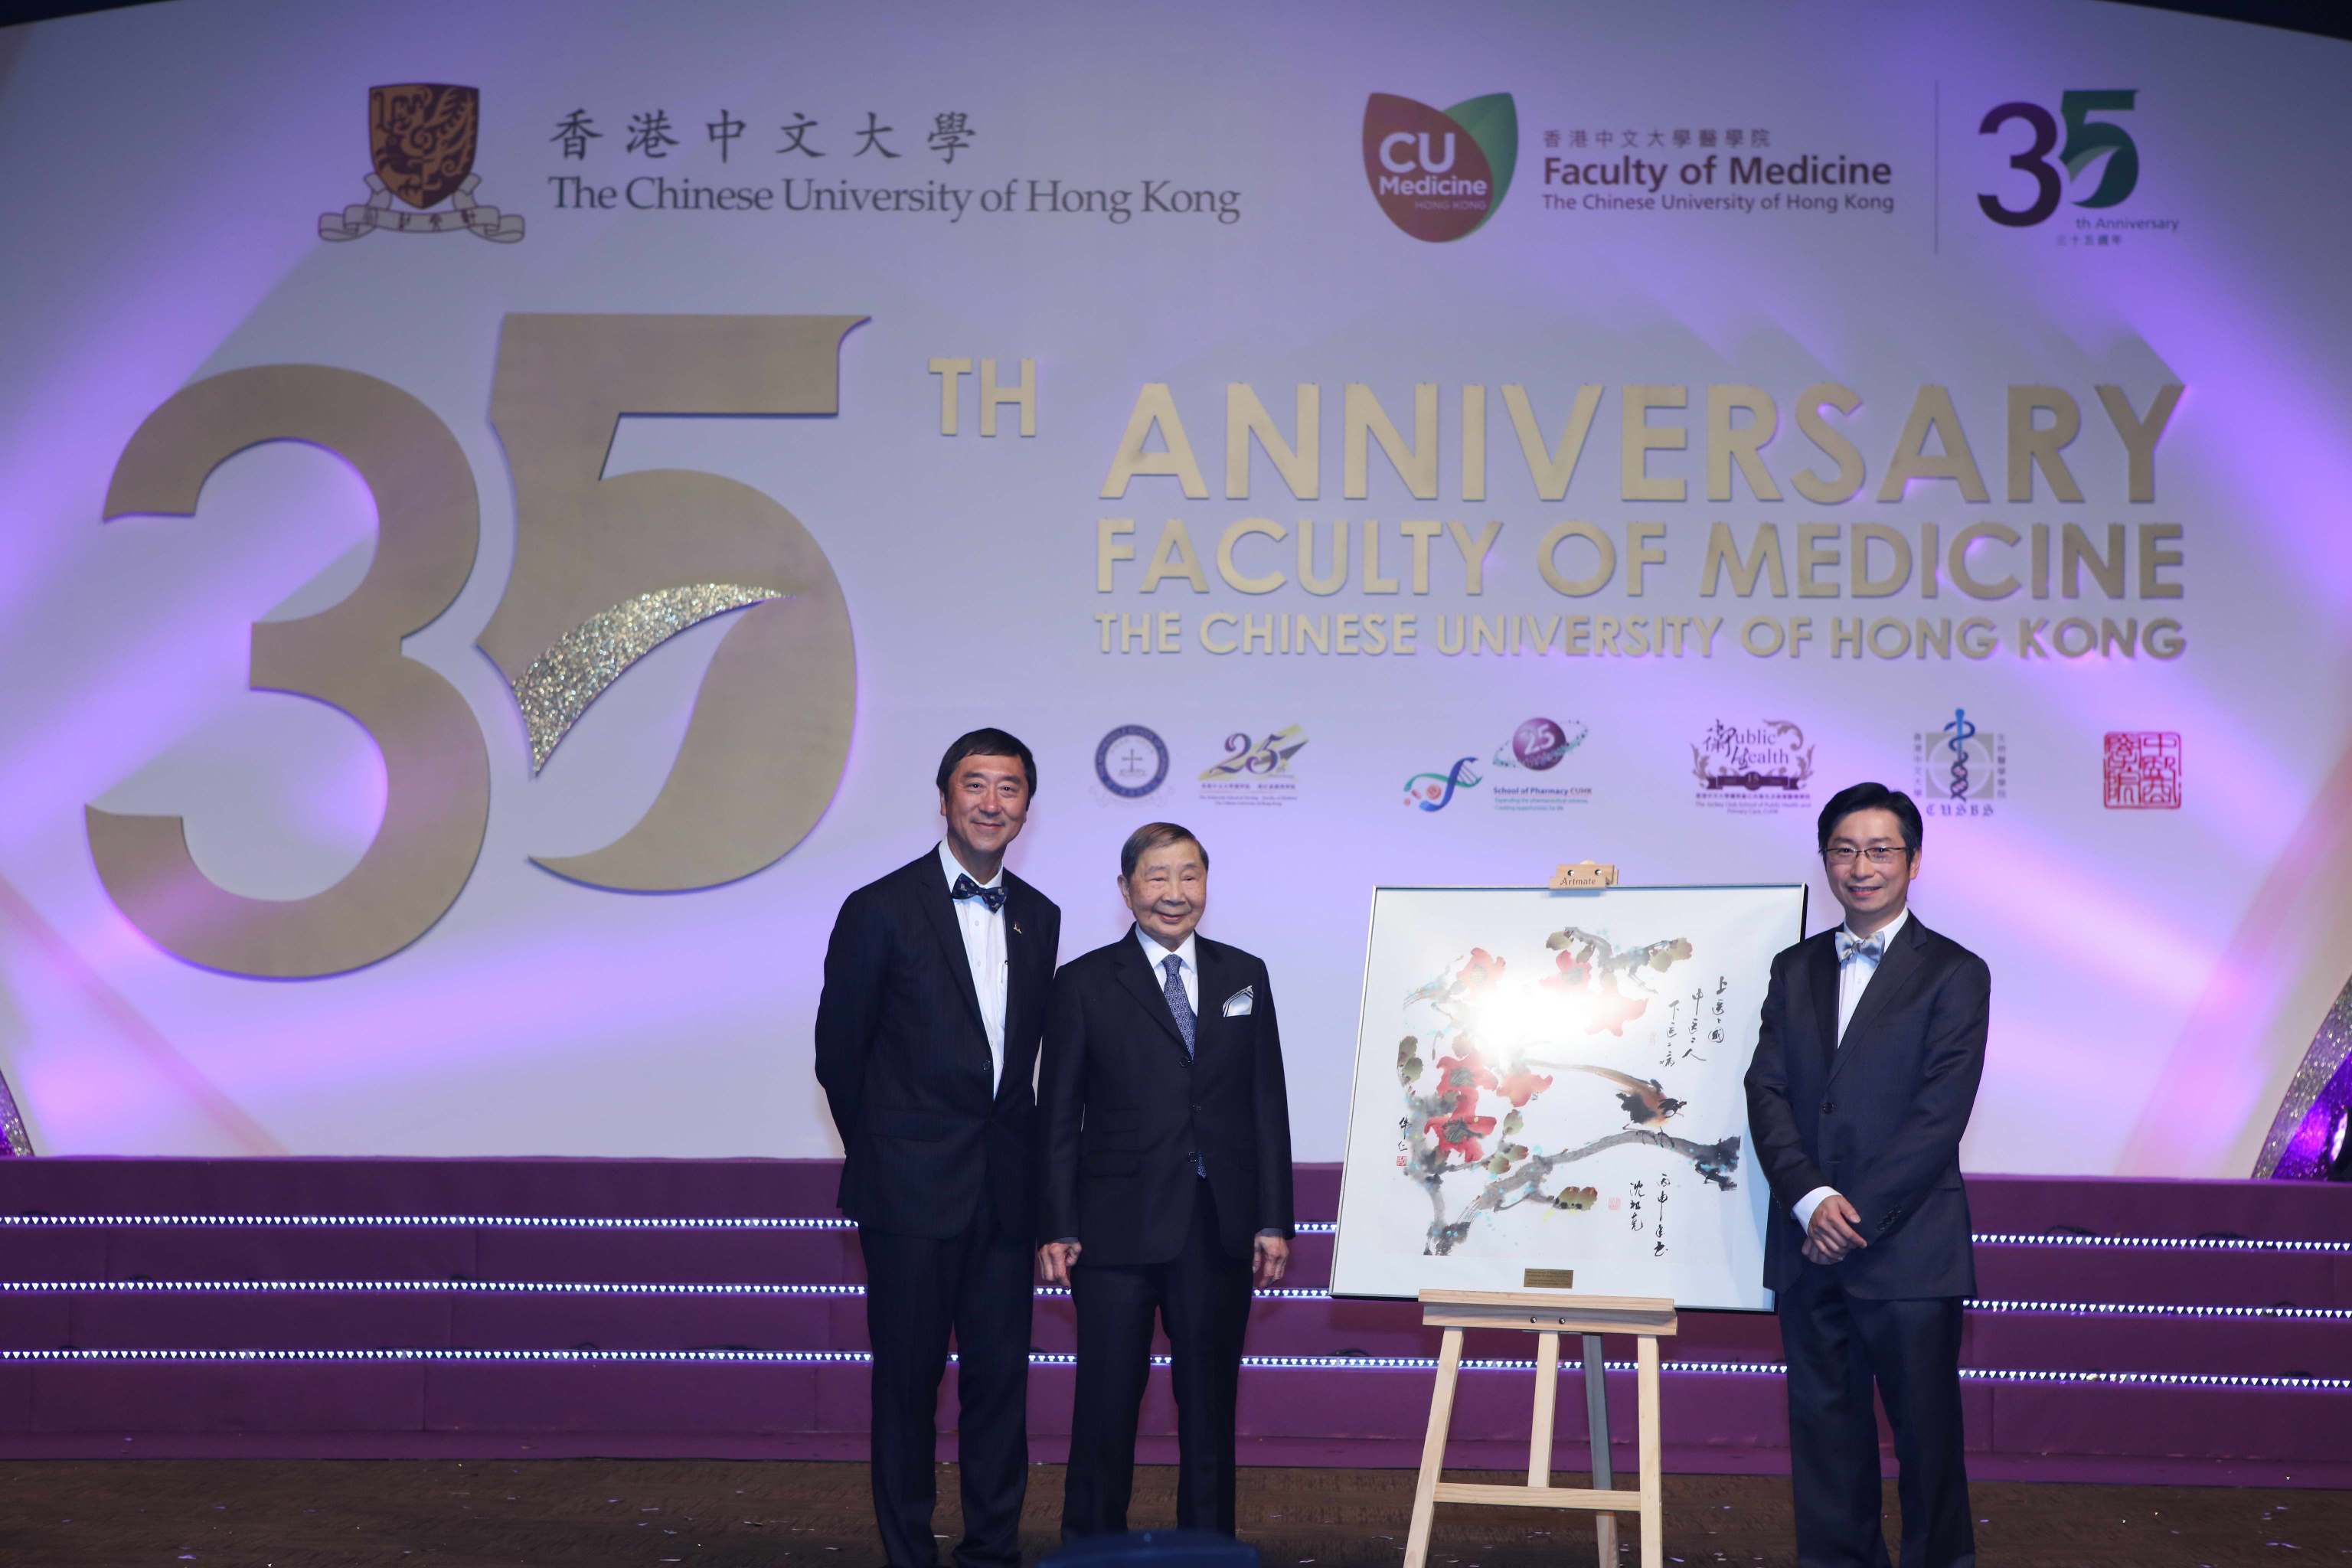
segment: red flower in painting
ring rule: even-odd
[[[1494,1073],[1486,1067],[1475,1048],[1465,1044],[1459,1047],[1460,1054],[1443,1057],[1438,1060],[1437,1096],[1452,1096],[1451,1113],[1465,1117],[1475,1110],[1482,1089],[1496,1089],[1499,1083]]]
[[[1556,954],[1557,973],[1538,982],[1543,987],[1557,990],[1581,990],[1589,984],[1591,974],[1591,966],[1564,949]]]
[[[1625,1025],[1642,1016],[1648,1009],[1647,998],[1625,996],[1620,992],[1612,976],[1604,976],[1601,995],[1596,1000],[1588,1032],[1596,1034],[1604,1028],[1622,1037]]]
[[[1497,1087],[1499,1091],[1509,1100],[1515,1109],[1523,1109],[1531,1097],[1551,1087],[1553,1077],[1537,1074],[1522,1065],[1514,1068],[1501,1079]]]
[[[1482,948],[1474,948],[1458,976],[1462,985],[1470,990],[1489,990],[1500,977],[1505,968],[1505,961]]]
[[[1431,1119],[1424,1129],[1434,1136],[1444,1152],[1459,1154],[1467,1163],[1477,1163],[1486,1157],[1478,1140],[1492,1133],[1496,1124],[1496,1118],[1450,1114]]]

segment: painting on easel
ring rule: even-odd
[[[1669,1298],[1684,1307],[1763,1310],[1770,1303],[1759,1276],[1767,1188],[1751,1155],[1742,1079],[1753,1052],[1771,956],[1803,935],[1803,887],[1545,889],[1378,889],[1374,896],[1332,1284],[1337,1295],[1412,1298],[1424,1288],[1513,1290],[1550,1287],[1593,1293]]]

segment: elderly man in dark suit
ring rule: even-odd
[[[951,1330],[959,1350],[960,1452],[965,1536],[956,1550],[960,1564],[1015,1564],[1027,1464],[1025,1409],[1032,1302],[1031,1245],[1035,1200],[1033,1070],[1057,952],[1059,910],[1003,867],[1004,851],[1024,826],[1037,781],[1030,750],[1004,731],[980,729],[950,746],[936,773],[946,837],[932,851],[848,896],[832,931],[815,1027],[815,1066],[846,1153],[838,1204],[859,1226],[872,1354],[871,1478],[879,1530],[892,1568],[934,1565],[935,1410]]]
[[[1819,815],[1818,839],[1827,878],[1845,921],[1781,952],[1773,962],[1758,1048],[1745,1081],[1757,1155],[1772,1190],[1764,1280],[1775,1292],[1785,1352],[1799,1562],[1807,1568],[1885,1568],[1873,1384],[1894,1432],[1899,1471],[1903,1568],[1973,1568],[1976,1558],[1964,1464],[1958,1366],[1963,1300],[1974,1289],[1970,1218],[1958,1154],[1982,1072],[1988,1031],[1990,969],[1975,953],[1929,929],[1907,910],[1907,889],[1920,868],[1923,823],[1913,801],[1875,783],[1839,792]]]
[[[1072,961],[1055,980],[1041,1072],[1043,1159],[1040,1266],[1048,1280],[1071,1284],[1077,1311],[1077,1372],[1063,1524],[1066,1539],[1125,1531],[1139,1409],[1146,1381],[1155,1312],[1168,1332],[1179,1418],[1178,1525],[1234,1533],[1235,1398],[1251,1289],[1282,1278],[1294,1229],[1289,1127],[1276,1014],[1265,964],[1248,952],[1195,935],[1207,900],[1208,853],[1186,828],[1155,822],[1131,834],[1121,850],[1118,888],[1136,921],[1118,941]]]

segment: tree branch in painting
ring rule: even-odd
[[[1692,958],[1692,943],[1679,937],[1621,952],[1606,938],[1569,926],[1546,937],[1555,969],[1530,986],[1507,983],[1504,959],[1479,947],[1404,997],[1406,1011],[1424,1005],[1440,1021],[1424,1034],[1401,1039],[1397,1070],[1405,1103],[1399,1173],[1423,1189],[1432,1207],[1424,1254],[1445,1256],[1471,1236],[1483,1218],[1530,1203],[1567,1209],[1589,1208],[1599,1199],[1596,1188],[1550,1187],[1554,1172],[1622,1145],[1647,1144],[1688,1160],[1704,1181],[1725,1192],[1735,1188],[1742,1140],[1736,1133],[1705,1143],[1664,1131],[1665,1123],[1691,1109],[1663,1085],[1595,1062],[1544,1059],[1573,1048],[1575,1040],[1605,1035],[1620,1039],[1656,998],[1644,979]],[[1592,1075],[1612,1085],[1630,1125],[1572,1147],[1540,1153],[1522,1140],[1530,1106],[1555,1085],[1563,1071]]]

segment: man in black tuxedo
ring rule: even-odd
[[[1009,733],[983,728],[950,745],[936,774],[946,837],[934,850],[848,896],[832,931],[815,1026],[815,1066],[846,1153],[838,1205],[859,1225],[872,1353],[871,1475],[878,1527],[892,1568],[934,1565],[935,1410],[951,1330],[959,1351],[960,1453],[965,1536],[955,1552],[959,1564],[1015,1564],[1027,1462],[1025,1408],[1032,1304],[1031,1241],[1035,1202],[1033,1070],[1057,952],[1059,909],[1002,866],[1006,848],[1024,826],[1037,781],[1030,750]]]
[[[1990,974],[1986,963],[1907,912],[1907,889],[1921,866],[1922,819],[1910,797],[1872,782],[1839,792],[1818,817],[1819,849],[1844,923],[1789,948],[1775,958],[1747,1091],[1757,1155],[1771,1188],[1764,1281],[1774,1290],[1784,1345],[1799,1562],[1806,1568],[1886,1568],[1873,1384],[1887,1411],[1898,1458],[1903,1568],[1973,1568],[1976,1557],[1964,1463],[1958,1369],[1963,1300],[1974,1290],[1970,1220],[1958,1153],[1980,1079],[1987,1040]]]
[[[1245,952],[1194,934],[1205,909],[1208,854],[1187,829],[1157,822],[1138,829],[1122,847],[1118,887],[1137,922],[1119,940],[1072,961],[1056,977],[1047,1020],[1041,1079],[1043,1154],[1040,1267],[1048,1281],[1070,1283],[1076,1310],[1077,1372],[1063,1525],[1066,1539],[1126,1531],[1139,1407],[1146,1383],[1155,1310],[1169,1337],[1179,1418],[1179,1527],[1234,1531],[1235,1399],[1252,1288],[1282,1278],[1294,1229],[1289,1125],[1276,1016],[1264,963]]]

